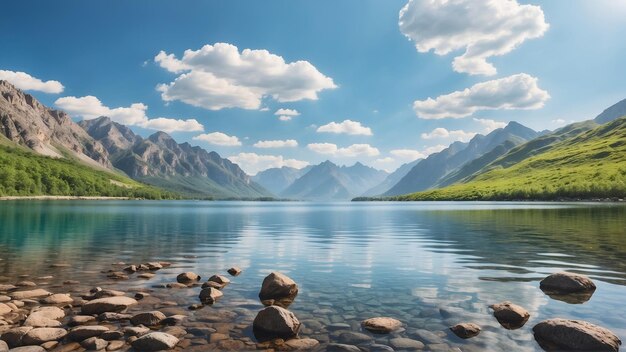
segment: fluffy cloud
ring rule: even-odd
[[[164,131],[168,133],[180,131],[187,132],[191,132],[204,131],[204,126],[194,119],[183,120],[159,117],[151,119],[146,115],[147,105],[140,103],[135,103],[127,107],[110,108],[104,105],[97,97],[93,96],[75,97],[69,96],[60,98],[55,101],[56,106],[74,116],[77,116],[87,120],[94,119],[101,116],[106,116],[110,118],[114,121],[126,125],[137,126],[149,129]]]
[[[301,115],[300,114],[297,110],[280,108],[273,114],[279,116],[279,120],[282,121],[288,121],[292,120],[293,117],[297,116]]]
[[[308,162],[294,159],[286,159],[281,155],[261,155],[254,153],[238,153],[240,154],[228,157],[228,159],[237,164],[247,173],[251,175],[254,175],[261,171],[271,168],[279,168],[285,166],[300,169],[310,164]]]
[[[483,126],[484,128],[485,133],[487,133],[491,132],[496,129],[506,127],[507,123],[505,122],[497,121],[489,119],[472,118],[476,122],[477,122]]]
[[[336,144],[328,143],[313,143],[307,145],[307,148],[319,154],[331,155],[339,157],[347,157],[366,156],[370,157],[379,155],[380,153],[378,149],[367,144],[354,144],[344,148],[339,148]]]
[[[345,120],[339,123],[335,122],[320,126],[317,130],[317,132],[324,132],[340,134],[358,135],[362,135],[371,136],[372,132],[370,128],[363,126],[360,122],[356,121],[349,120]]]
[[[226,146],[241,146],[242,144],[239,139],[235,136],[229,136],[223,133],[219,132],[213,132],[211,133],[203,134],[196,136],[192,138],[194,140],[203,141],[213,145]]]
[[[24,72],[17,72],[5,70],[0,70],[0,80],[5,80],[12,84],[18,88],[23,90],[40,91],[46,93],[62,93],[65,87],[59,82],[54,80],[43,81]]]
[[[391,150],[390,153],[391,154],[400,159],[412,161],[417,159],[424,158],[427,156],[423,153],[417,150],[407,149],[397,149],[395,150]]]
[[[332,78],[323,75],[309,61],[298,61],[286,63],[282,57],[265,50],[244,49],[241,53],[236,46],[225,43],[217,43],[213,45],[206,45],[198,50],[187,49],[179,60],[175,55],[161,51],[154,59],[160,66],[169,71],[180,75],[171,83],[156,86],[164,101],[181,101],[191,105],[211,110],[227,108],[260,109],[263,98],[268,97],[280,102],[291,102],[305,99],[317,100],[319,91],[336,88]]]
[[[481,110],[494,110],[503,109],[507,110],[518,109],[540,109],[550,97],[547,91],[540,89],[537,83],[537,78],[522,73],[499,79],[478,83],[463,90],[440,96],[435,99],[418,100],[414,102],[413,107],[418,117],[425,119],[463,118]]]
[[[415,44],[417,51],[424,53],[433,50],[436,55],[446,55],[457,50],[465,50],[462,55],[455,57],[453,67],[455,71],[472,74],[494,75],[497,71],[491,63],[487,62],[488,58],[509,53],[526,40],[541,37],[549,27],[545,20],[543,11],[539,6],[529,5],[521,5],[515,0],[410,0],[401,10],[399,16],[400,31]]]
[[[259,141],[253,145],[254,147],[259,148],[276,148],[293,147],[297,147],[299,143],[295,140],[291,139],[288,140],[263,140]]]
[[[448,130],[444,128],[436,128],[429,133],[422,133],[421,136],[424,139],[449,139],[457,141],[461,141],[465,142],[468,141],[477,134],[473,132],[468,132],[461,130]]]

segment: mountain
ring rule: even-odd
[[[274,194],[280,194],[296,180],[309,171],[313,166],[307,166],[307,167],[300,169],[290,167],[272,168],[260,172],[251,179],[256,182]]]
[[[145,139],[135,134],[127,127],[113,121],[107,117],[100,117],[96,119],[79,122],[81,126],[93,137],[105,146],[110,155],[113,166],[136,180],[193,197],[236,198],[250,198],[271,197],[270,193],[261,186],[251,180],[249,176],[235,164],[227,159],[223,159],[216,152],[209,152],[199,147],[195,147],[186,142],[179,144],[170,136],[163,132],[157,132]]]
[[[371,188],[361,195],[367,197],[380,195],[386,192],[390,189],[396,184],[416,165],[423,159],[417,159],[415,161],[401,165],[400,167],[386,177],[384,181],[372,188]]]
[[[24,93],[6,81],[0,80],[0,134],[15,143],[28,148],[39,154],[58,158],[69,157],[92,166],[102,169],[111,168],[108,152],[103,145],[90,136],[65,113],[60,111],[47,108],[32,96]]]
[[[626,115],[626,99],[624,99],[619,102],[606,109],[595,118],[594,121],[599,124],[603,124],[609,122]]]
[[[488,166],[487,170],[466,181],[443,188],[397,197],[398,200],[511,200],[526,199],[539,200],[607,198],[626,198],[626,116],[585,131],[580,131],[580,126],[590,126],[594,121],[575,124],[561,129],[561,135],[566,137],[553,143],[548,147],[544,147],[522,159],[510,157],[511,152]],[[527,149],[526,144],[515,149]]]
[[[434,187],[448,174],[460,168],[467,163],[472,161],[482,156],[508,141],[516,145],[520,144],[537,137],[538,133],[516,122],[510,122],[506,127],[495,130],[485,136],[479,134],[475,136],[467,143],[455,142],[449,147],[438,153],[432,154],[417,164],[393,187],[383,194],[386,196],[398,195],[422,191]]]
[[[359,162],[350,167],[344,166],[338,166],[328,160],[318,165],[314,166],[305,174],[292,183],[287,189],[281,193],[281,197],[294,199],[307,200],[327,201],[332,200],[348,200],[364,192],[368,189],[381,182],[386,178],[387,173],[364,165]]]

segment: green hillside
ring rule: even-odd
[[[94,169],[70,159],[56,159],[36,154],[23,148],[13,146],[6,138],[0,138],[0,196],[37,196],[41,195],[62,196],[89,196],[122,197],[150,199],[165,199],[178,198],[175,194],[142,184],[125,177]]]
[[[533,155],[523,158],[520,152],[526,145],[520,146],[488,166],[486,172],[481,173],[464,183],[455,184],[444,188],[387,198],[391,200],[543,200],[570,199],[613,198],[626,198],[626,116],[588,131],[571,136],[571,130],[567,131],[568,138],[549,145],[538,152],[536,147]]]

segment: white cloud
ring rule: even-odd
[[[281,155],[261,155],[254,153],[238,153],[240,154],[228,157],[228,159],[237,164],[247,173],[251,175],[254,175],[261,171],[271,168],[279,168],[285,166],[300,169],[310,164],[308,162],[294,159],[286,159]]]
[[[307,148],[319,154],[332,155],[339,157],[347,157],[366,156],[370,157],[379,155],[380,153],[378,149],[367,144],[354,144],[344,148],[339,148],[336,144],[328,143],[313,143],[307,145]]]
[[[491,132],[496,129],[501,128],[503,128],[507,126],[506,122],[497,121],[489,119],[472,118],[476,122],[477,122],[482,125],[485,129],[485,133],[487,133]]]
[[[395,150],[391,150],[390,153],[391,154],[400,159],[412,161],[418,159],[427,157],[424,153],[417,150],[407,149],[397,149]]]
[[[300,114],[297,110],[293,109],[289,109],[281,108],[274,113],[274,115],[295,116],[299,116]]]
[[[285,115],[281,115],[280,117],[279,115],[279,120],[282,121],[291,121],[293,117]]]
[[[435,129],[429,133],[422,133],[421,136],[424,139],[430,140],[431,139],[449,139],[457,141],[461,141],[465,142],[468,141],[477,134],[473,132],[468,132],[461,130],[449,130],[440,127]]]
[[[260,109],[263,98],[270,97],[279,102],[291,102],[305,99],[317,100],[319,91],[336,88],[332,78],[323,75],[309,61],[298,61],[286,63],[282,57],[265,50],[257,50],[245,49],[240,52],[236,46],[225,43],[217,43],[213,45],[206,45],[198,50],[186,50],[181,59],[161,51],[154,59],[160,66],[171,72],[180,74],[173,82],[156,86],[164,101],[172,101],[179,100],[191,105],[211,110],[227,108]]]
[[[408,38],[413,41],[418,52],[424,53],[433,50],[436,55],[445,55],[458,50],[464,50],[463,54],[454,58],[453,67],[455,71],[472,74],[496,75],[497,70],[487,59],[494,56],[499,56],[509,53],[526,40],[541,37],[549,27],[545,20],[543,11],[539,6],[529,5],[521,5],[515,0],[410,0],[401,10],[399,16],[400,31]]]
[[[548,92],[539,88],[537,82],[537,78],[522,73],[503,78],[479,83],[463,90],[440,96],[435,99],[429,98],[425,100],[414,102],[413,107],[418,117],[425,119],[463,118],[481,110],[540,109],[550,97]]]
[[[390,157],[383,157],[385,158],[380,158],[375,160],[376,163],[382,163],[384,164],[391,163],[395,162],[395,159]]]
[[[557,119],[551,120],[552,123],[558,125],[562,125],[566,124],[566,120],[559,118]]]
[[[0,70],[0,80],[5,80],[22,90],[40,91],[46,93],[55,93],[55,94],[63,92],[64,86],[60,82],[53,80],[43,81],[24,72],[17,71],[17,72],[5,70]]]
[[[254,147],[259,148],[276,148],[293,147],[297,147],[299,143],[295,140],[291,139],[288,140],[263,140],[259,141],[253,145]]]
[[[151,119],[146,115],[147,105],[140,103],[135,103],[127,107],[110,108],[106,106],[95,96],[90,96],[78,97],[68,96],[57,99],[54,104],[61,109],[73,116],[81,117],[87,120],[94,119],[105,115],[114,121],[125,125],[136,126],[150,129],[163,131],[168,133],[180,131],[185,132],[196,132],[204,130],[204,126],[194,119],[189,119],[185,120],[159,117]]]
[[[363,126],[360,122],[356,121],[349,120],[345,120],[339,123],[335,122],[320,126],[317,130],[317,132],[324,132],[340,134],[358,135],[362,135],[371,136],[372,132],[370,128]]]
[[[214,132],[210,133],[204,134],[192,137],[193,140],[203,141],[213,145],[226,146],[241,146],[242,144],[239,139],[235,136],[229,136],[221,132]]]

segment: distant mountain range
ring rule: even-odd
[[[194,147],[187,143],[179,144],[164,132],[158,132],[145,139],[135,134],[126,126],[116,123],[105,117],[75,123],[66,113],[45,107],[30,95],[22,92],[6,81],[0,81],[0,134],[15,145],[25,147],[38,154],[58,158],[67,158],[115,175],[123,174],[135,180],[181,194],[193,198],[253,198],[272,197],[271,193],[256,183],[235,164],[213,152],[209,152],[199,147]]]
[[[506,147],[501,145],[445,177],[435,187],[413,193],[386,198],[392,200],[542,200],[608,198],[626,198],[626,115],[626,100],[622,100],[604,111],[593,120],[574,123],[540,136],[506,151]]]
[[[292,167],[271,168],[260,172],[256,175],[251,179],[261,185],[274,194],[279,195],[296,180],[308,172],[314,166],[308,166],[301,169],[292,168]]]
[[[282,198],[304,200],[327,201],[349,200],[362,194],[367,190],[382,182],[388,175],[385,171],[377,170],[359,163],[349,166],[339,166],[329,161],[326,161],[318,165],[308,167],[297,172],[290,169],[269,169],[259,173],[255,178],[264,186],[278,188],[273,185],[272,176],[280,177],[280,181],[285,181],[286,186],[281,192],[277,192]],[[297,175],[301,176],[294,179]],[[268,179],[272,181],[267,183]]]

